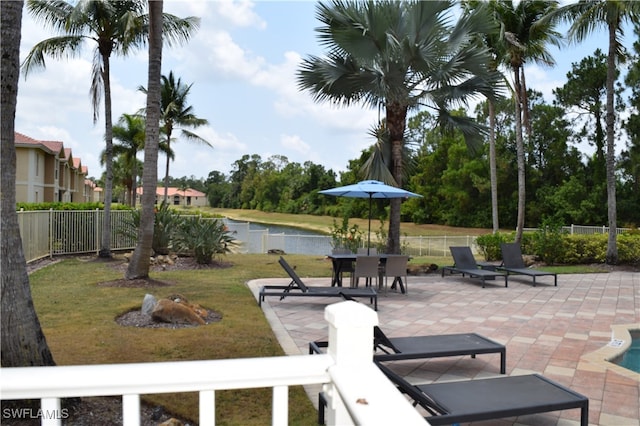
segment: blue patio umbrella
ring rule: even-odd
[[[399,188],[385,184],[376,180],[365,180],[355,184],[343,186],[325,190],[319,191],[319,193],[326,195],[338,196],[356,198],[369,198],[368,230],[367,253],[369,255],[372,200],[375,199],[409,198],[411,197],[422,197],[421,195]]]

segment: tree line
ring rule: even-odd
[[[536,91],[528,90],[532,135],[525,143],[526,204],[525,227],[536,227],[545,221],[566,224],[607,225],[607,202],[605,148],[605,108],[606,56],[597,49],[593,54],[572,65],[564,85],[554,90],[554,99],[549,103]],[[478,150],[469,150],[461,131],[443,132],[439,129],[436,116],[424,111],[409,118],[406,140],[409,147],[407,189],[421,194],[425,198],[408,200],[402,204],[402,221],[491,228],[492,220],[488,143],[485,139]],[[358,158],[349,160],[344,172],[338,173],[310,161],[300,164],[278,155],[263,159],[257,154],[243,156],[233,163],[229,175],[213,170],[206,179],[193,177],[171,178],[172,186],[189,187],[205,192],[212,207],[251,209],[276,212],[361,217],[368,215],[368,204],[362,200],[328,197],[317,194],[319,190],[354,183],[367,177],[361,172],[375,147],[371,147]],[[622,227],[637,227],[640,222],[640,118],[637,107],[640,103],[640,43],[635,44],[635,58],[624,79],[625,84],[616,90],[616,109],[630,111],[627,118],[617,123],[617,128],[628,136],[616,159],[617,213]],[[517,170],[513,98],[505,98],[495,104],[496,152],[499,216],[503,228],[515,229],[517,218]],[[479,123],[489,125],[488,102],[477,105],[475,113]],[[374,216],[388,219],[388,203],[381,201],[374,208]],[[623,87],[632,89],[626,94]]]

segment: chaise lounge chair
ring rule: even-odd
[[[505,282],[505,287],[508,287],[508,278],[506,274],[482,268],[476,261],[470,248],[466,246],[459,247],[450,247],[450,251],[454,260],[454,266],[446,266],[442,268],[441,274],[444,278],[445,271],[452,273],[450,274],[459,273],[463,276],[467,275],[472,278],[481,279],[483,289],[487,279],[494,279],[497,277],[503,277]]]
[[[473,359],[478,354],[500,353],[500,374],[506,374],[506,350],[505,346],[478,334],[472,333],[402,337],[387,337],[379,327],[374,326],[374,360],[379,361],[393,361],[470,355]],[[320,353],[329,345],[327,341],[317,341],[309,343],[309,354]]]
[[[414,401],[414,405],[419,405],[431,415],[425,418],[432,425],[440,425],[479,421],[533,414],[569,409],[580,408],[580,426],[588,426],[588,398],[540,375],[535,374],[417,385],[413,385],[380,363],[375,362],[385,375],[396,385],[401,392],[407,395]]]
[[[284,258],[280,256],[279,263],[285,270],[292,280],[289,285],[283,286],[264,286],[260,289],[258,302],[260,306],[266,296],[279,296],[281,301],[286,297],[339,297],[343,299],[347,297],[356,298],[368,298],[373,305],[374,303],[374,308],[377,312],[377,292],[373,287],[357,288],[327,287],[311,287],[304,284],[302,280]]]
[[[506,275],[513,274],[526,275],[533,278],[533,286],[536,287],[536,277],[543,276],[554,276],[554,285],[557,286],[557,274],[552,272],[548,272],[527,268],[524,262],[520,245],[514,242],[515,243],[502,243],[501,248],[503,260],[503,264],[497,268],[504,271],[508,274]]]

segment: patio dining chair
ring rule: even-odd
[[[386,259],[383,270],[385,292],[388,292],[388,278],[392,277],[392,288],[398,286],[403,294],[408,294],[407,269],[409,256],[403,255],[389,255]]]
[[[376,289],[380,283],[379,277],[380,273],[379,267],[380,263],[380,256],[357,256],[355,264],[354,272],[352,276],[352,287],[358,288],[359,278],[365,278],[365,286],[373,285],[373,279],[376,279]]]

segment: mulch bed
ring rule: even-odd
[[[201,325],[186,323],[167,323],[155,321],[150,316],[143,313],[139,310],[133,310],[121,315],[116,318],[116,323],[122,326],[145,328],[166,328],[170,329],[189,328],[199,327]],[[222,319],[222,315],[216,311],[208,310],[207,316],[204,318],[205,325],[221,321]]]

